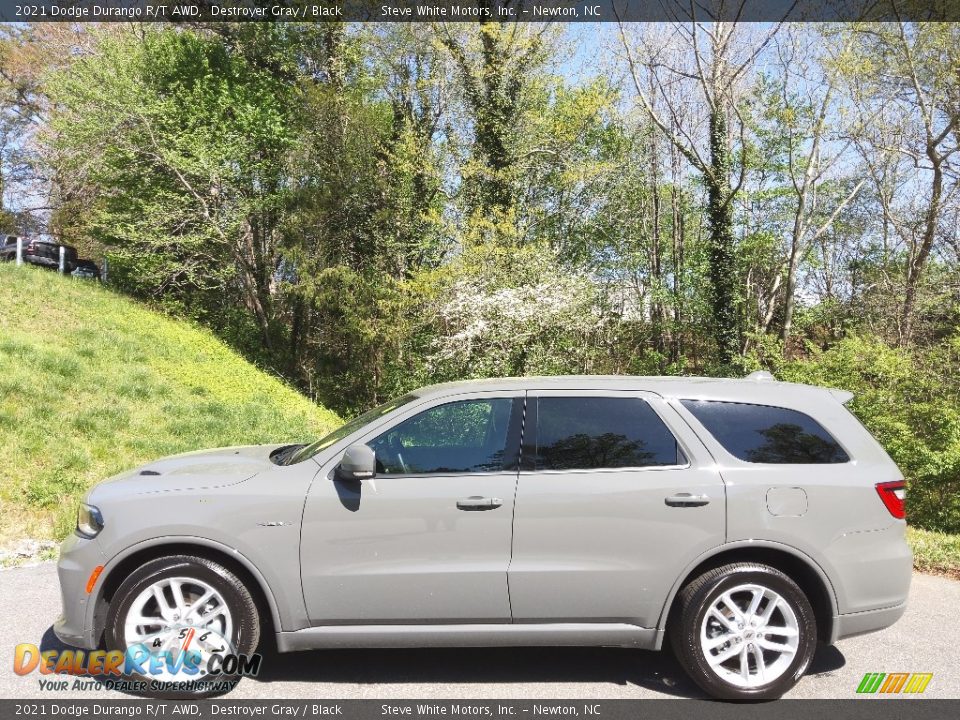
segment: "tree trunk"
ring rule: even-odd
[[[649,172],[649,189],[651,200],[651,232],[649,248],[650,271],[652,276],[651,289],[651,315],[655,350],[662,355],[666,348],[666,339],[665,314],[661,291],[662,285],[661,238],[661,207],[659,173],[659,161],[657,155],[657,145],[655,136],[651,134],[648,150]]]
[[[798,242],[794,241],[788,261],[786,283],[784,294],[784,316],[781,334],[781,339],[785,347],[791,334],[796,301],[797,274],[799,262],[799,251]],[[775,297],[771,297],[771,304],[775,303]]]
[[[269,316],[266,309],[269,299],[269,294],[258,278],[256,250],[254,246],[254,228],[248,219],[243,226],[240,245],[237,249],[237,257],[242,283],[245,290],[248,307],[253,311],[261,331],[261,338],[266,349],[272,352],[273,346],[270,330],[271,325]]]
[[[683,350],[681,345],[683,310],[682,303],[683,285],[682,281],[685,263],[684,256],[684,236],[685,228],[680,167],[680,154],[674,146],[671,153],[672,176],[671,183],[672,245],[672,256],[673,284],[672,291],[673,313],[673,326],[671,348],[671,363],[677,363]]]
[[[794,221],[791,238],[790,254],[788,260],[784,304],[784,317],[781,332],[781,339],[784,345],[784,351],[791,334],[796,301],[795,294],[797,282],[797,274],[801,251],[801,246],[804,233],[804,223],[803,219],[806,209],[807,190],[809,186],[809,178],[813,167],[812,160],[805,174],[803,183],[797,199],[798,203],[794,215]],[[771,303],[775,303],[775,297],[771,297]]]
[[[497,214],[506,211],[511,203],[511,194],[507,174],[513,163],[506,136],[516,119],[517,109],[511,88],[514,79],[507,74],[505,52],[497,32],[482,31],[481,35],[482,49],[481,85],[483,94],[474,108],[476,127],[476,143],[487,166],[480,181],[481,210],[486,214]]]
[[[942,157],[936,153],[936,148],[928,145],[927,154],[933,165],[933,175],[930,202],[925,215],[924,230],[920,246],[910,257],[907,268],[905,293],[901,317],[900,346],[905,347],[911,343],[912,339],[917,289],[935,240],[940,211],[943,186]]]
[[[733,213],[730,181],[731,161],[728,137],[728,129],[724,108],[718,103],[711,111],[709,126],[710,136],[711,173],[707,174],[708,198],[708,220],[710,235],[708,243],[710,262],[709,276],[712,289],[712,306],[714,317],[714,334],[720,362],[725,365],[730,365],[738,355],[740,346],[735,291],[735,267]]]

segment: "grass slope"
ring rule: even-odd
[[[209,332],[165,316],[87,282],[60,277],[48,271],[2,263],[0,273],[0,548],[20,538],[59,539],[73,528],[76,503],[94,482],[160,456],[197,449],[231,445],[304,440],[320,435],[338,424],[338,417],[244,360]]]

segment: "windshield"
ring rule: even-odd
[[[303,447],[291,455],[286,464],[289,465],[298,463],[308,459],[376,419],[416,399],[417,395],[409,394],[397,399],[392,400],[354,418],[327,435],[316,441]]]

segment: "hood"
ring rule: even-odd
[[[264,470],[277,467],[271,462],[270,455],[284,444],[231,447],[184,453],[157,460],[107,479],[94,487],[90,494],[91,502],[118,494],[132,494],[218,487],[239,483]]]

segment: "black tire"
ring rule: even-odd
[[[712,697],[725,700],[755,701],[777,699],[792,688],[808,668],[816,649],[817,633],[815,614],[807,597],[793,580],[775,568],[757,563],[733,563],[711,570],[691,581],[681,592],[678,598],[678,611],[672,618],[668,630],[671,647],[686,672],[697,685]],[[799,630],[798,643],[793,659],[782,673],[771,682],[753,687],[740,687],[722,678],[707,661],[700,640],[700,629],[706,615],[716,600],[726,591],[743,584],[759,585],[775,592],[790,606],[796,618]]]
[[[260,637],[260,618],[255,601],[241,579],[223,565],[205,558],[186,555],[177,555],[157,559],[147,563],[128,576],[113,595],[107,612],[105,632],[105,643],[108,650],[126,650],[124,627],[126,616],[131,606],[141,592],[155,582],[170,577],[187,577],[202,580],[219,592],[231,612],[234,628],[229,641],[234,653],[249,655],[256,650]],[[145,694],[166,699],[188,699],[220,695],[223,691],[205,691],[164,690],[158,693],[149,691]],[[216,676],[207,675],[205,679],[218,682],[228,682],[239,681],[238,677],[221,674]],[[152,678],[136,674],[127,678],[145,683],[149,689]]]

